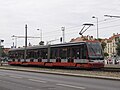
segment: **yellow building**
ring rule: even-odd
[[[104,41],[106,44],[106,48],[105,46],[104,52],[107,52],[109,55],[109,57],[114,57],[112,56],[116,55],[117,51],[116,52],[117,45],[115,44],[119,41],[117,40],[120,39],[120,34],[113,34],[114,35],[109,38],[110,39],[105,39]]]

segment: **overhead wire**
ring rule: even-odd
[[[113,18],[111,19],[106,19],[98,21],[99,25],[100,24],[104,23],[119,21],[115,19],[117,18]],[[71,30],[74,30],[76,28],[77,29],[81,29],[81,26],[83,25],[78,25],[69,27],[64,28],[68,31],[67,32]],[[61,29],[57,29],[59,30],[47,31],[49,32],[42,32],[45,33],[55,33],[61,31]],[[95,23],[97,22],[93,22],[91,23]],[[112,20],[113,20],[114,21],[112,21]]]
[[[109,26],[101,27],[100,26],[101,25],[105,23],[110,23],[115,22],[119,20],[120,20],[120,19],[117,19],[117,20],[115,18],[109,19],[99,20],[98,23],[99,23],[99,29],[103,30],[101,29],[105,30],[103,29],[108,28],[116,27],[120,26],[119,24],[117,25],[113,25]],[[58,36],[62,36],[62,32],[61,29],[57,29],[59,30],[47,31],[49,32],[43,32],[43,37],[48,38],[52,37],[55,36],[53,37]],[[79,32],[79,28],[80,30],[82,25],[75,25],[77,26],[66,27],[65,30],[66,28],[65,32],[66,36],[68,34]],[[92,29],[87,32],[90,32],[94,31],[97,29]],[[93,22],[91,23],[95,23],[97,22]],[[57,33],[55,32],[59,32],[59,34]],[[78,31],[77,32],[77,30],[78,30]],[[46,33],[46,34],[45,35],[45,33]],[[48,35],[48,33],[49,33],[49,34]],[[78,35],[79,35],[79,34],[78,33]]]
[[[56,32],[53,34],[49,35],[47,34],[42,36],[49,38],[50,37],[57,36],[61,36],[60,32],[59,34],[56,34]],[[102,27],[98,28],[101,29],[101,30],[105,28],[118,27],[120,26],[120,24],[116,24],[118,25],[114,25]],[[73,29],[71,29],[75,31],[64,32],[66,33],[64,34],[69,34],[79,32],[79,30],[77,29]],[[95,31],[97,29],[92,29],[87,32],[90,32]],[[80,29],[80,28],[79,27],[79,29]],[[77,32],[77,30],[78,30],[78,31]],[[62,32],[61,31],[61,33],[62,33]]]

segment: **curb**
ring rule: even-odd
[[[91,78],[99,79],[112,80],[120,81],[120,78],[114,77],[101,76],[91,75],[79,74],[67,73],[61,72],[63,73],[59,72],[47,71],[39,70],[41,71],[37,70],[24,69],[12,68],[0,67],[0,69],[9,70],[19,71],[30,72],[40,73],[51,74],[58,75],[71,76],[78,77]]]

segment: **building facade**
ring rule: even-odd
[[[120,38],[120,34],[116,33],[118,34],[112,34],[114,35],[109,38],[110,39],[105,39],[104,43],[105,41],[106,45],[106,48],[105,46],[104,52],[108,53],[110,58],[111,57],[112,57],[116,55],[117,54],[116,47],[117,49],[117,44],[116,44]]]

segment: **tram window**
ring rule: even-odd
[[[72,47],[72,57],[76,58],[75,59],[79,58],[79,54],[81,54],[79,52],[79,48],[75,47]]]
[[[51,48],[51,52],[50,55],[51,53],[50,58],[53,59],[54,59],[58,57],[58,49],[56,48]]]
[[[33,51],[34,54],[33,58],[37,59],[38,57],[38,50],[34,50],[36,51]]]
[[[81,47],[82,51],[81,49],[82,53],[82,58],[84,59],[88,58],[86,57],[87,55],[87,49],[85,45],[82,45],[82,49]]]
[[[71,48],[67,48],[67,58],[71,57]]]
[[[20,52],[18,52],[18,58],[20,58]]]
[[[12,53],[9,54],[9,55],[11,59],[15,58],[14,54]]]
[[[72,49],[72,57],[74,57],[76,59],[85,59],[86,58],[86,54],[87,50],[85,46],[86,45],[81,45],[77,46],[73,46]]]
[[[56,48],[55,51],[55,55],[54,53],[55,57],[55,58],[59,57],[59,48]]]
[[[60,48],[60,52],[59,50],[60,54],[61,59],[66,59],[67,57],[67,48]]]
[[[24,57],[24,51],[22,51],[18,54],[20,54],[19,58],[23,59]]]
[[[36,51],[33,51],[33,57],[31,58],[36,58]]]
[[[18,58],[18,55],[16,51],[15,56],[15,58]]]
[[[20,50],[18,53],[18,58],[21,58],[22,52]]]
[[[38,50],[36,54],[37,54],[37,58],[40,58],[40,50]]]
[[[27,52],[27,58],[30,58],[30,52]],[[23,56],[24,56],[24,55],[23,54]]]
[[[32,50],[31,53],[31,57],[29,58],[33,58],[34,56],[34,54]]]
[[[43,59],[47,59],[47,49],[41,49],[41,56]]]
[[[30,58],[33,58],[33,52],[31,50],[29,53],[29,56],[26,57]]]
[[[21,57],[23,60],[24,56],[24,53],[21,53],[20,55],[20,59]]]
[[[27,52],[27,58],[35,58],[35,51],[33,50],[29,50],[31,51]]]
[[[53,59],[54,57],[54,51],[55,50],[51,49],[50,54],[50,58]]]

